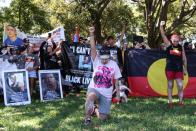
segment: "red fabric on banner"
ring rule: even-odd
[[[128,81],[129,87],[130,88],[132,92],[132,93],[128,95],[131,96],[138,96],[143,97],[156,96],[154,97],[159,96],[164,96],[159,94],[154,91],[153,90],[148,83],[148,81],[146,77],[138,77],[134,76],[132,77],[128,77]],[[189,77],[189,80],[187,85],[185,89],[184,90],[184,97],[187,98],[191,98],[196,97],[196,77]],[[166,86],[165,88],[167,88]]]
[[[144,97],[153,96],[159,96],[159,94],[158,94],[152,90],[152,89],[148,83],[147,79],[148,78],[144,77],[140,76],[142,77],[128,77],[128,82],[130,90],[131,88],[132,93],[128,95],[133,96],[140,96]]]
[[[194,98],[192,97],[196,98],[196,77],[189,77],[189,80],[187,86],[184,90],[184,97],[187,98]]]

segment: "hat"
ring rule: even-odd
[[[109,59],[110,57],[110,51],[108,47],[104,46],[100,49],[99,54],[101,59]]]

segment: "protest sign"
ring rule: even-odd
[[[12,70],[14,71],[8,70],[10,71],[3,71],[3,77],[2,75],[3,82],[4,100],[5,105],[7,106],[16,105],[22,105],[29,104],[31,103],[29,87],[28,74],[26,70]]]
[[[63,98],[62,91],[62,86],[61,81],[60,70],[40,70],[39,73],[39,77],[40,93],[40,97],[42,101],[48,101],[55,100]]]

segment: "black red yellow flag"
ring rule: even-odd
[[[130,49],[125,52],[125,72],[128,79],[129,89],[130,87],[132,91],[133,92],[129,95],[134,96],[165,96],[167,95],[167,81],[165,73],[166,59],[166,54],[164,51],[156,50]],[[188,51],[190,52],[186,52],[188,64],[188,74],[184,76],[183,87],[184,93],[184,97],[196,97],[196,52],[192,51]],[[176,82],[173,89],[173,95],[177,95],[177,89]]]

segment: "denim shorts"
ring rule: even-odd
[[[96,89],[92,88],[88,88],[87,95],[90,93],[95,93],[98,101],[98,107],[99,113],[108,115],[110,113],[111,103],[111,99],[108,98],[99,93]]]

